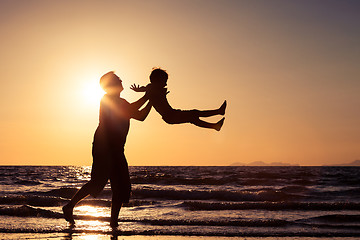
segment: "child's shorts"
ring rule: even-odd
[[[171,111],[170,111],[162,117],[165,122],[169,124],[175,124],[188,123],[192,123],[199,119],[198,118],[197,110],[181,110],[175,109]]]

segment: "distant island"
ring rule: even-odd
[[[262,161],[255,161],[247,164],[239,162],[235,162],[229,165],[230,166],[301,166],[298,164],[292,164],[280,162],[276,162],[266,163]],[[337,164],[328,164],[322,166],[360,166],[360,160],[355,160],[355,161],[347,163]]]
[[[257,161],[253,162],[246,164],[239,162],[235,162],[229,165],[232,166],[300,166],[297,164],[292,164],[280,162],[276,162],[266,163],[262,161]]]
[[[360,166],[360,160],[355,160],[355,161],[348,163],[339,164],[325,165],[323,166]]]

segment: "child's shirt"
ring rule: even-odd
[[[166,96],[168,92],[167,89],[168,88],[156,88],[152,86],[150,86],[147,91],[149,95],[149,100],[151,101],[152,105],[155,109],[160,115],[164,116],[171,113],[174,110],[170,105],[168,101]]]

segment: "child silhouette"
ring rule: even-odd
[[[218,115],[224,115],[227,103],[225,100],[219,109],[211,110],[181,110],[172,108],[167,99],[166,95],[169,93],[165,87],[167,86],[168,75],[166,71],[160,68],[154,68],[150,75],[150,83],[145,88],[144,86],[140,87],[135,84],[131,85],[131,89],[137,92],[146,92],[152,105],[155,109],[162,117],[165,122],[169,124],[173,124],[190,123],[200,127],[214,129],[220,131],[224,121],[224,117],[216,123],[211,123],[201,120],[200,117],[208,117]]]

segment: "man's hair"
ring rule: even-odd
[[[100,79],[100,85],[105,91],[110,87],[116,85],[118,80],[117,76],[114,73],[114,71],[111,71],[103,75]]]
[[[168,75],[166,71],[160,68],[153,68],[153,69],[150,75],[150,82],[152,83],[163,80],[167,80],[168,79]]]

